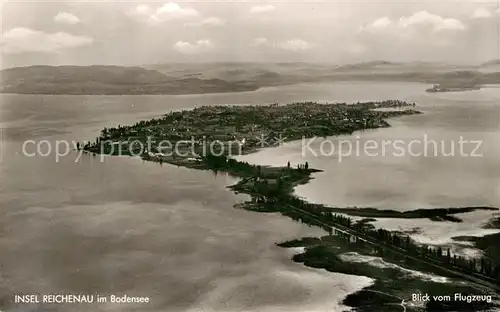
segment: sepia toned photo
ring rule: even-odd
[[[440,312],[500,312],[500,1],[323,0],[249,1],[135,1],[13,0],[1,2],[0,51],[0,312]]]

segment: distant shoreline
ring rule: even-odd
[[[198,92],[186,92],[182,91],[164,92],[152,92],[148,93],[132,92],[88,92],[84,93],[80,92],[67,92],[63,93],[51,92],[16,92],[6,91],[0,90],[0,94],[25,95],[71,95],[82,96],[86,95],[101,96],[122,96],[163,95],[190,95],[213,94],[221,94],[234,93],[251,92],[256,91],[262,88],[261,86],[256,86],[254,87],[243,88],[236,90],[220,90],[216,89],[210,90],[205,90]]]
[[[481,86],[463,86],[453,87],[449,87],[438,85],[434,85],[432,88],[426,89],[426,92],[432,93],[449,92],[455,92],[472,91],[476,91],[481,89]]]
[[[460,68],[451,67],[444,71],[437,71],[432,68],[417,67],[410,69],[400,64],[392,64],[394,68],[390,71],[378,68],[377,62],[350,66],[339,67],[326,65],[319,67],[284,67],[276,64],[245,68],[244,63],[238,68],[220,66],[208,68],[194,68],[180,74],[172,69],[152,66],[150,70],[142,67],[112,66],[99,65],[91,66],[36,66],[9,68],[0,71],[1,84],[0,93],[23,94],[78,95],[182,95],[224,93],[234,93],[257,90],[264,87],[272,87],[310,83],[370,82],[374,83],[381,82],[391,83],[398,82],[436,84],[439,88],[427,89],[431,92],[455,92],[472,90],[486,84],[500,84],[500,72],[485,73],[476,68]],[[384,62],[378,65],[389,65]]]

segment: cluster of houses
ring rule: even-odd
[[[130,143],[135,140],[143,141],[151,140],[155,149],[154,142],[167,140],[171,142],[186,141],[192,142],[196,145],[200,145],[215,141],[230,143],[237,142],[246,146],[254,146],[266,138],[271,139],[282,133],[288,139],[295,139],[303,136],[330,135],[358,130],[369,127],[374,128],[383,125],[383,115],[372,109],[381,107],[392,108],[412,105],[405,102],[396,101],[367,102],[350,104],[345,103],[329,104],[322,104],[314,102],[308,102],[285,105],[278,104],[250,106],[204,106],[191,110],[173,112],[158,118],[139,122],[131,126],[111,128],[103,130],[102,139],[122,142],[122,148],[127,148]],[[151,157],[163,157],[163,150],[150,150]]]

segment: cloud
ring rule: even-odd
[[[250,9],[250,13],[253,14],[257,14],[274,12],[277,9],[272,5],[262,5],[260,6],[254,6]]]
[[[456,19],[450,18],[444,18],[438,15],[432,14],[426,11],[420,11],[408,17],[402,17],[398,22],[398,27],[405,28],[415,26],[428,26],[433,27],[434,31],[447,30],[465,30],[466,26],[460,21]]]
[[[292,40],[285,41],[278,44],[278,47],[288,50],[296,52],[304,51],[310,49],[313,45],[301,39],[290,39]]]
[[[2,42],[3,52],[7,54],[13,54],[29,52],[60,53],[65,49],[74,48],[91,44],[93,42],[93,38],[82,36],[76,36],[64,32],[52,33],[47,33],[27,28],[20,27],[18,28],[14,28],[2,34]]]
[[[266,45],[268,43],[268,39],[263,37],[257,37],[259,38],[254,38],[251,45],[254,46],[259,46]]]
[[[211,41],[207,39],[202,39],[204,40],[199,40],[194,43],[192,43],[184,41],[180,41],[176,42],[173,46],[174,49],[179,52],[185,54],[197,54],[209,51],[209,50],[213,49],[214,45]]]
[[[484,8],[479,8],[475,10],[472,16],[472,18],[487,18],[492,16],[492,13],[488,10]]]
[[[190,7],[182,7],[178,4],[174,2],[169,2],[165,4],[154,9],[147,5],[142,4],[130,9],[126,12],[127,15],[137,20],[153,26],[165,22],[175,20],[181,20],[194,18],[200,15],[198,11]],[[205,21],[209,23],[214,23],[214,20]],[[196,25],[201,25],[199,21]],[[194,22],[192,26],[195,24]]]
[[[432,14],[426,11],[419,11],[408,17],[404,16],[395,22],[386,17],[380,18],[369,24],[360,27],[360,31],[371,32],[383,32],[387,31],[398,32],[403,34],[407,31],[424,30],[426,29],[432,32],[437,32],[445,30],[454,31],[461,31],[467,29],[467,26],[459,20],[452,18],[444,18],[438,15]]]
[[[198,22],[196,22],[185,24],[188,26],[224,26],[226,23],[226,21],[221,19],[217,17],[207,17]]]
[[[373,22],[371,26],[377,28],[386,28],[392,25],[393,24],[391,20],[387,17],[382,17],[384,18],[377,19],[377,20]]]
[[[192,8],[188,7],[182,7],[176,3],[172,2],[168,2],[162,6],[156,9],[156,10],[150,17],[151,20],[157,22],[161,22],[169,20],[179,19],[183,19],[195,17],[199,15],[198,11]]]
[[[127,12],[128,15],[135,16],[141,16],[150,15],[150,14],[152,10],[148,5],[139,5],[135,7]]]
[[[391,26],[393,26],[394,23],[387,17],[383,17],[376,20],[372,23],[365,26],[361,26],[361,30],[372,31],[377,31],[381,29],[385,29]]]
[[[79,18],[72,14],[64,12],[60,12],[54,17],[54,21],[58,23],[66,24],[70,24],[72,25],[80,23],[80,22]]]
[[[127,15],[151,26],[155,26],[167,21],[180,20],[185,21],[184,26],[200,27],[203,26],[224,26],[227,22],[219,17],[211,16],[202,18],[201,14],[193,8],[180,6],[179,4],[173,2],[169,2],[155,9],[147,5],[139,5],[127,11]]]

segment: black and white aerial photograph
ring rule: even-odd
[[[58,0],[4,0],[0,5],[0,312],[500,312],[500,1],[452,0],[317,0],[243,1],[194,0],[152,1]]]

